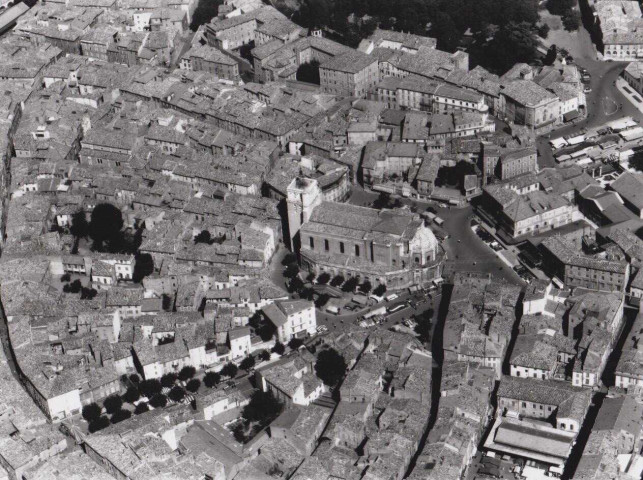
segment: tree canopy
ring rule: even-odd
[[[113,242],[117,241],[123,226],[123,220],[121,211],[114,205],[106,203],[96,205],[91,214],[91,219],[89,225],[89,235],[94,242],[94,248],[99,251],[105,243]]]
[[[205,385],[209,388],[211,388],[217,385],[221,380],[221,376],[219,373],[211,371],[206,373],[203,380]]]
[[[347,365],[342,355],[332,348],[328,348],[321,351],[318,355],[315,367],[315,371],[318,377],[327,385],[333,387],[342,379],[346,371]]]
[[[253,394],[248,405],[246,405],[242,411],[242,417],[249,422],[258,422],[262,424],[267,424],[280,414],[283,408],[283,404],[276,399],[271,391],[265,392],[261,390],[257,390]]]

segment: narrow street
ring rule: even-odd
[[[605,398],[606,394],[601,391],[594,393],[591,404],[567,462],[566,462],[563,480],[573,480],[575,472],[581,458],[595,422]],[[621,354],[623,346],[630,332],[633,323],[638,311],[627,307],[624,312],[624,325],[619,340],[611,354],[601,378],[602,383],[608,387],[613,386],[615,369]]]

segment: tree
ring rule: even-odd
[[[175,402],[179,402],[184,398],[186,394],[185,390],[181,387],[177,385],[173,387],[170,391],[168,395],[169,398]]]
[[[358,281],[356,277],[349,277],[342,286],[342,291],[347,292],[353,292],[357,286],[358,285]]]
[[[140,397],[140,393],[137,387],[132,386],[127,389],[125,394],[122,397],[124,401],[132,404],[137,401]]]
[[[557,55],[557,48],[555,44],[552,44],[549,48],[543,60],[543,64],[546,65],[551,65],[556,61]]]
[[[80,292],[83,287],[81,282],[78,278],[72,282],[63,286],[63,292],[76,294]]]
[[[161,385],[164,387],[169,388],[173,387],[177,379],[177,375],[172,372],[168,372],[170,373],[164,374],[161,378]]]
[[[187,390],[194,393],[194,392],[198,391],[199,388],[201,384],[201,380],[194,378],[192,378],[187,382],[186,387]]]
[[[208,230],[202,230],[200,233],[195,236],[194,241],[195,244],[201,243],[209,245],[212,245],[214,242],[210,233]]]
[[[573,8],[576,4],[576,0],[548,0],[546,5],[547,9],[551,14],[556,15],[562,16]]]
[[[149,407],[147,402],[139,402],[136,406],[134,412],[137,415],[139,415],[148,411],[149,411]]]
[[[293,337],[288,343],[288,347],[293,350],[296,350],[304,344],[303,340],[299,339],[300,338]]]
[[[213,18],[217,16],[219,7],[222,4],[223,0],[209,0],[207,1],[202,1],[198,2],[197,7],[194,11],[190,28],[193,32],[197,31],[199,26],[210,22]]]
[[[566,31],[575,31],[579,29],[581,22],[581,17],[580,13],[576,10],[571,10],[565,14],[562,18],[563,25]]]
[[[119,395],[112,395],[105,398],[103,402],[103,405],[107,413],[112,414],[121,409],[122,405],[123,405],[123,401]]]
[[[369,280],[364,281],[359,287],[359,289],[362,293],[366,294],[370,293],[371,289],[372,289],[372,285]]]
[[[172,298],[167,294],[162,294],[162,309],[165,311],[171,311],[172,309]]]
[[[327,385],[331,387],[335,386],[342,379],[345,374],[347,366],[345,361],[342,355],[332,348],[328,348],[321,351],[318,355],[315,367],[315,371],[318,377]]]
[[[303,288],[299,293],[300,298],[307,300],[313,300],[315,292],[315,290],[311,288]]]
[[[299,81],[315,84],[319,86],[320,82],[319,61],[315,60],[309,61],[311,62],[301,64],[298,69],[296,73],[296,79]]]
[[[193,378],[196,373],[196,369],[192,366],[184,366],[180,371],[178,377],[178,379],[182,381],[186,381],[189,379]]]
[[[98,293],[96,289],[92,288],[81,287],[80,294],[81,292],[80,299],[83,300],[90,300],[94,298],[97,294]]]
[[[253,356],[249,355],[250,356],[245,357],[240,364],[240,368],[246,371],[250,370],[255,366],[256,362],[255,358]]]
[[[373,290],[373,294],[374,294],[381,297],[382,296],[383,296],[387,289],[385,284],[381,284],[381,283]]]
[[[271,391],[265,392],[261,390],[257,390],[253,394],[248,405],[245,406],[241,414],[244,419],[249,422],[257,422],[262,425],[268,424],[280,414],[283,408],[283,404],[277,400]]]
[[[132,414],[130,410],[120,409],[112,414],[111,419],[111,424],[115,424],[130,418]]]
[[[238,367],[233,363],[231,362],[226,363],[221,370],[220,374],[227,377],[234,378],[235,377],[238,371]]]
[[[343,284],[345,279],[344,278],[341,274],[337,274],[331,281],[330,284],[335,287],[339,287]]]
[[[329,295],[324,293],[324,294],[319,295],[315,301],[315,306],[318,308],[322,308],[327,304],[330,299]]]
[[[109,418],[105,415],[101,415],[100,417],[90,423],[89,422],[88,429],[90,433],[93,433],[103,429],[109,426],[110,424]]]
[[[136,374],[131,374],[129,377],[129,381],[135,384],[139,384],[141,381],[140,377]]]
[[[504,73],[515,64],[520,62],[531,63],[536,56],[538,44],[531,24],[524,22],[519,23],[509,22],[500,28],[491,41],[486,49],[487,54],[484,59],[484,64],[492,70]]]
[[[300,270],[298,265],[293,263],[294,264],[290,264],[285,268],[284,272],[284,276],[287,278],[292,279],[297,276]]]
[[[66,273],[62,275],[60,279],[62,283],[63,282],[69,282],[71,278],[71,277],[70,273]]]
[[[294,276],[290,281],[288,284],[288,289],[289,293],[300,292],[304,287],[304,282],[298,277],[300,276]]]
[[[93,248],[98,251],[102,250],[105,243],[117,241],[121,235],[121,230],[123,226],[123,220],[121,211],[114,205],[107,203],[96,205],[91,214],[91,219],[89,225],[89,235],[93,241]]]
[[[166,406],[167,404],[167,398],[165,395],[158,393],[151,398],[149,402],[150,405],[155,408],[161,408]]]
[[[151,275],[154,271],[154,262],[152,256],[148,253],[138,253],[135,258],[135,264],[133,274],[133,281],[139,283],[143,280],[144,277]]]
[[[220,374],[216,372],[211,371],[206,373],[203,380],[205,385],[209,388],[212,388],[218,384],[221,380],[221,376]]]
[[[541,38],[546,39],[550,30],[550,28],[548,24],[544,23],[543,24],[539,26],[537,30],[538,34]]]
[[[162,389],[161,383],[156,379],[149,379],[142,381],[139,385],[139,390],[143,395],[149,399],[155,395],[160,393]]]
[[[271,357],[271,355],[269,351],[267,350],[262,350],[259,354],[258,356],[261,361],[269,361]]]
[[[70,232],[76,239],[88,237],[87,236],[89,233],[89,224],[86,217],[85,211],[81,209],[73,214],[71,220]]]
[[[102,409],[97,403],[93,402],[92,403],[85,405],[82,410],[82,415],[85,420],[90,423],[96,420],[100,417],[102,412]]]
[[[283,258],[281,263],[283,266],[287,266],[291,264],[298,264],[297,255],[291,252],[288,252]]]
[[[274,346],[272,348],[272,352],[277,354],[279,355],[283,355],[285,351],[285,346],[280,342],[276,342]]]
[[[330,280],[331,278],[329,273],[327,272],[322,272],[317,278],[317,283],[323,285],[327,284]]]

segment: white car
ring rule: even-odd
[[[327,331],[328,330],[326,326],[325,325],[321,325],[316,328],[317,333],[323,333]]]
[[[393,293],[385,297],[386,301],[389,302],[390,302],[398,298],[399,296],[397,294]]]

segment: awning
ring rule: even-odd
[[[578,110],[575,110],[568,112],[563,115],[563,118],[565,122],[568,122],[575,119],[579,117],[579,113]]]

